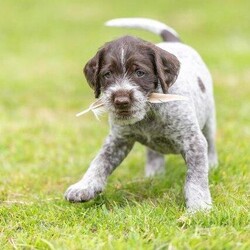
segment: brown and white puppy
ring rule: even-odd
[[[167,26],[152,19],[121,19],[111,20],[108,24],[112,26],[138,27],[147,29],[161,35],[164,42],[156,45],[130,36],[126,36],[105,44],[85,66],[84,72],[89,85],[94,89],[96,98],[101,98],[109,114],[111,127],[109,135],[100,151],[81,180],[68,188],[65,194],[66,199],[73,202],[88,201],[104,190],[107,178],[128,154],[136,141],[148,147],[147,156],[146,175],[151,176],[164,171],[164,154],[181,154],[186,162],[188,168],[185,189],[185,193],[187,206],[190,210],[207,209],[211,207],[211,198],[208,183],[208,163],[212,166],[217,165],[217,157],[214,140],[215,128],[215,114],[211,76],[200,56],[190,47],[181,43],[176,32]],[[148,104],[148,95],[153,92],[176,94],[188,97],[189,102],[181,101],[168,103]]]
[[[125,36],[114,41],[107,43],[85,66],[84,71],[86,78],[88,82],[95,92],[95,97],[98,98],[102,92],[103,94],[102,98],[114,122],[124,125],[134,123],[141,120],[145,115],[148,109],[147,99],[146,97],[160,86],[164,94],[167,93],[167,89],[173,84],[177,77],[180,65],[178,59],[173,55],[163,50],[148,42],[129,36]]]

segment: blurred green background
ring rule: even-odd
[[[0,5],[0,208],[1,229],[0,233],[1,245],[7,248],[22,247],[44,249],[83,249],[88,241],[90,249],[107,248],[122,249],[137,248],[162,249],[172,247],[202,249],[201,242],[205,241],[204,249],[212,248],[217,249],[248,248],[247,226],[250,219],[246,213],[249,202],[249,185],[250,97],[250,29],[249,0],[200,1],[196,0],[117,1],[35,0],[1,0]],[[73,205],[63,201],[62,194],[68,185],[78,180],[100,147],[108,131],[108,125],[106,116],[98,123],[91,114],[77,119],[74,114],[85,108],[94,100],[94,96],[82,74],[82,69],[85,64],[105,42],[126,34],[131,34],[156,43],[162,40],[155,35],[144,31],[104,27],[104,21],[119,17],[147,17],[162,21],[176,29],[184,42],[195,48],[202,56],[210,69],[214,79],[218,126],[217,140],[220,163],[219,169],[210,174],[210,182],[215,205],[219,210],[209,217],[201,217],[190,222],[179,225],[178,219],[183,212],[184,199],[181,192],[185,174],[184,163],[180,157],[169,157],[166,176],[153,182],[143,179],[144,149],[139,144],[111,178],[106,191],[96,203]],[[153,204],[157,201],[160,205],[158,217],[143,214],[143,211],[154,210]],[[204,238],[197,230],[197,225],[203,225],[203,220],[209,231]],[[104,217],[105,213],[117,208],[117,216]],[[83,224],[79,219],[83,211],[90,222]],[[146,223],[142,222],[145,215],[150,220]],[[163,233],[166,227],[170,230],[168,235]],[[170,209],[173,205],[172,212],[165,211],[166,207]],[[128,221],[127,215],[136,218]],[[101,225],[93,230],[94,223]],[[183,237],[177,236],[180,230]],[[132,207],[127,201],[134,202]],[[110,237],[115,240],[111,244]]]

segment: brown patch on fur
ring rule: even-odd
[[[170,53],[148,42],[129,36],[125,36],[105,44],[89,62],[85,65],[84,72],[87,80],[90,86],[94,89],[96,99],[100,96],[101,91],[104,91],[111,84],[118,82],[123,78],[126,71],[126,76],[127,76],[140,87],[143,92],[148,93],[152,93],[157,87],[159,83],[164,93],[167,93],[168,88],[175,82],[180,68],[180,64],[177,58]],[[136,77],[136,70],[140,70],[144,72],[144,77]],[[124,50],[124,65],[122,65],[121,58],[121,50]],[[108,78],[104,75],[108,72],[110,72],[110,76]]]
[[[200,77],[197,77],[198,83],[199,86],[203,94],[204,92],[205,94],[206,90],[205,86]]]
[[[160,35],[161,35],[161,36],[163,40],[163,41],[170,42],[181,42],[181,40],[172,33],[167,30],[163,30]]]

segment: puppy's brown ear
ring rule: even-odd
[[[176,56],[160,48],[155,46],[154,50],[155,52],[155,59],[154,57],[155,63],[155,70],[157,74],[160,83],[163,91],[163,93],[167,93],[169,87],[176,81],[179,71],[180,67],[180,63]]]
[[[94,88],[95,98],[99,98],[101,92],[99,80],[98,74],[99,75],[100,68],[103,55],[103,49],[102,49],[97,52],[97,53],[93,58],[88,61],[83,70],[85,76],[89,85],[93,90]]]

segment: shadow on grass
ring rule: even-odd
[[[170,158],[167,164],[166,173],[162,175],[151,178],[145,178],[114,180],[108,184],[104,192],[96,197],[96,198],[90,201],[77,204],[80,206],[87,209],[96,208],[105,206],[106,209],[111,210],[118,207],[134,206],[145,202],[153,204],[163,203],[172,205],[175,207],[185,207],[184,193],[183,192],[185,180],[186,168],[181,159]],[[210,174],[210,183],[212,186],[216,184],[220,178],[219,166],[217,169],[213,169]]]
[[[155,204],[160,202],[164,202],[173,204],[174,203],[178,206],[182,206],[184,202],[183,188],[185,180],[185,174],[186,170],[183,163],[178,162],[180,161],[168,161],[168,166],[165,174],[156,177],[150,178],[144,178],[127,180],[122,180],[114,181],[108,184],[104,192],[98,196],[93,200],[82,204],[83,208],[88,208],[99,207],[105,205],[106,209],[111,209],[115,207],[124,207],[128,205],[132,206],[139,203],[143,203],[145,201]]]

